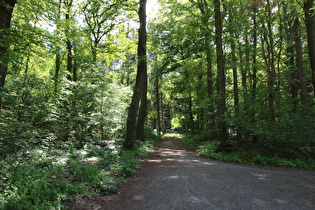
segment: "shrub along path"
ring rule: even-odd
[[[269,167],[259,167],[247,166],[216,161],[207,158],[199,157],[180,142],[180,139],[164,139],[157,142],[150,155],[145,159],[141,161],[141,169],[120,188],[117,194],[110,196],[99,197],[95,196],[88,199],[77,199],[73,209],[95,209],[136,210],[140,209],[147,210],[189,209],[196,209],[200,210],[205,209],[315,209],[315,171]]]

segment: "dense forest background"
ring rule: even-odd
[[[185,134],[184,141],[189,144],[205,145],[199,152],[205,155],[219,156],[233,154],[233,158],[245,160],[254,159],[259,163],[268,163],[265,158],[274,158],[278,161],[293,161],[291,165],[308,168],[314,167],[315,151],[315,18],[314,0],[160,0],[154,11],[148,11],[149,21],[145,16],[146,0],[137,1],[111,0],[47,0],[43,1],[27,0],[0,0],[0,131],[1,185],[3,189],[0,198],[9,208],[39,192],[26,190],[36,188],[31,178],[21,195],[20,177],[32,177],[37,169],[43,174],[48,173],[47,179],[69,180],[67,190],[54,184],[54,202],[67,199],[59,195],[81,191],[85,189],[68,187],[76,181],[94,183],[93,187],[107,193],[115,190],[118,174],[125,176],[131,174],[135,166],[132,157],[136,155],[127,151],[138,149],[155,136],[171,132]],[[103,161],[96,167],[79,163],[85,158],[81,152],[90,157],[101,156]],[[65,166],[55,159],[66,156],[71,166]],[[58,205],[41,203],[42,198],[23,205]],[[30,167],[26,162],[31,160],[37,161]],[[103,165],[102,174],[96,171]],[[34,170],[26,174],[25,168]],[[93,176],[96,180],[85,180]]]

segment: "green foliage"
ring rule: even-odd
[[[221,152],[216,152],[219,145],[219,142],[208,142],[198,150],[197,149],[198,154],[202,155],[216,159],[221,160],[232,162],[244,163],[248,164],[271,165],[281,166],[286,167],[294,167],[310,169],[315,169],[314,159],[306,158],[303,157],[291,159],[285,159],[280,157],[276,154],[273,156],[266,156],[263,154],[259,154],[259,150],[243,151]]]
[[[151,127],[145,126],[144,134],[146,142],[150,142],[148,143],[153,144],[153,142],[154,142],[161,139],[161,136],[157,135],[156,133]]]
[[[104,145],[103,146],[90,144],[79,150],[71,145],[65,146],[61,149],[51,149],[47,147],[40,147],[27,151],[22,152],[22,150],[14,155],[8,156],[0,162],[0,185],[2,186],[0,190],[0,209],[58,209],[62,208],[61,201],[70,199],[74,196],[89,196],[96,193],[109,194],[115,193],[121,183],[125,182],[125,177],[133,175],[138,168],[138,158],[148,154],[147,150],[152,146],[152,141],[148,142],[139,142],[133,151],[125,151],[120,149],[120,147],[111,149]]]
[[[49,209],[53,207],[59,207],[61,200],[67,197],[66,193],[70,185],[61,172],[60,168],[54,167],[52,165],[51,160],[43,159],[41,155],[35,153],[23,154],[24,157],[26,154],[28,161],[21,163],[6,165],[9,163],[2,161],[0,165],[4,166],[1,172],[1,185],[5,187],[1,193],[1,202],[0,209]],[[21,157],[10,160],[18,161]]]
[[[163,138],[181,138],[184,136],[182,134],[176,133],[167,133],[163,135]]]
[[[241,132],[242,139],[234,139],[232,144],[237,149],[246,149],[250,150],[253,147],[265,156],[274,156],[275,154],[282,158],[287,159],[308,158],[315,159],[314,153],[315,149],[315,123],[312,111],[306,114],[300,113],[283,113],[278,117],[276,122],[271,122],[263,120],[253,122],[246,118],[233,117],[228,119],[235,131]],[[256,144],[252,144],[254,136],[257,140]]]
[[[182,143],[189,146],[194,146],[199,144],[200,142],[200,137],[202,136],[196,135],[185,135],[182,140]]]

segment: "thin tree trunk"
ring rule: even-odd
[[[204,119],[204,115],[205,111],[201,103],[203,96],[203,92],[201,91],[203,87],[203,76],[204,72],[200,71],[198,73],[198,77],[197,94],[197,99],[199,106],[199,108],[197,112],[197,117],[196,130],[199,131],[203,131],[204,129],[204,124],[205,126]]]
[[[73,63],[72,62],[72,45],[70,40],[68,39],[67,38],[66,44],[67,48],[66,46],[67,50],[67,70],[68,72],[67,79],[71,81],[73,79],[72,76]]]
[[[157,134],[160,135],[161,131],[161,120],[160,103],[160,96],[159,91],[160,93],[159,81],[159,77],[158,73],[156,73],[155,84],[155,90],[156,104],[157,120],[156,124]]]
[[[257,13],[257,9],[255,6],[253,9],[253,46],[252,63],[253,61],[252,67],[253,71],[252,76],[252,100],[255,100],[256,96],[257,82],[257,46],[257,19],[256,21]]]
[[[58,88],[59,76],[60,72],[61,60],[60,56],[61,57],[59,50],[58,48],[55,59],[55,67],[54,82],[54,91],[57,96]]]
[[[67,79],[71,81],[72,79],[73,81],[73,64],[72,45],[71,41],[69,37],[69,28],[67,28],[66,31],[66,36],[67,36],[66,40],[67,58],[67,70],[68,72]],[[65,15],[65,18],[69,25],[70,17],[70,11],[72,6],[73,0],[68,1],[70,2],[65,2],[67,9],[67,11]]]
[[[274,50],[274,43],[272,27],[272,13],[271,9],[270,0],[267,0],[267,10],[268,14],[267,16],[268,18],[267,23],[268,33],[268,37],[269,45],[267,50],[268,52],[267,58],[268,58],[267,68],[268,74],[268,88],[269,90],[268,95],[269,101],[268,99],[270,112],[270,117],[269,117],[271,121],[275,121],[275,109],[274,105],[275,101],[275,90],[274,92],[275,77]]]
[[[293,28],[294,32],[294,36],[296,53],[296,62],[299,74],[300,86],[301,90],[300,95],[301,93],[301,101],[303,105],[307,105],[307,90],[306,79],[303,64],[303,59],[302,44],[301,42],[299,30],[300,30],[300,25],[298,17],[296,17],[294,23]]]
[[[288,67],[290,75],[289,83],[290,85],[290,91],[292,102],[293,110],[295,113],[296,109],[298,93],[299,88],[298,87],[298,81],[299,81],[298,77],[298,73],[295,68],[295,64],[294,53],[295,55],[294,46],[294,33],[293,26],[292,13],[289,13],[288,14],[286,4],[283,8],[283,12],[285,16],[285,18],[289,21],[286,21],[285,30],[286,34],[287,34],[285,38],[286,38],[287,45],[286,49],[287,53],[287,60],[286,64]]]
[[[195,126],[193,114],[193,110],[192,107],[193,109],[192,97],[191,93],[189,93],[188,100],[188,114],[189,118],[188,125],[188,130],[190,127],[190,130],[193,134],[195,131]]]
[[[3,91],[5,84],[5,80],[7,75],[9,59],[8,50],[10,41],[7,39],[10,35],[8,30],[10,29],[13,10],[16,3],[16,0],[3,0],[0,4],[0,53],[1,57],[0,64],[0,112],[2,108],[2,97]]]
[[[220,0],[214,0],[215,25],[215,33],[216,37],[215,40],[216,45],[217,61],[217,93],[218,97],[217,102],[218,115],[219,119],[218,125],[219,131],[219,138],[221,143],[219,149],[220,150],[225,150],[227,147],[227,128],[226,123],[223,117],[226,111],[226,107],[225,96],[226,92],[225,85],[225,78],[224,59],[222,45],[222,20],[220,8]]]
[[[232,59],[233,67],[233,85],[234,101],[235,111],[237,115],[239,111],[239,99],[238,82],[237,65],[236,50],[236,45],[233,39],[231,46]]]
[[[246,106],[247,101],[246,97],[247,99],[247,74],[244,67],[244,63],[243,52],[244,54],[242,47],[240,43],[238,43],[239,47],[238,49],[239,61],[241,65],[240,64],[241,79],[241,83],[243,91],[242,90],[243,94],[242,93],[243,97],[243,102],[245,105]],[[244,106],[245,111],[246,113],[246,110]]]
[[[160,102],[161,118],[161,130],[163,135],[166,131],[166,121],[165,123],[166,116],[164,107],[168,107],[165,105],[164,106],[163,100],[164,102],[163,98],[164,98],[163,92],[160,92]]]

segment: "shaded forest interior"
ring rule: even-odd
[[[63,180],[67,187],[63,188],[45,180],[58,190],[51,192],[52,202],[42,203],[43,198],[24,203],[20,205],[56,206],[70,194],[92,187],[104,193],[113,193],[122,180],[116,178],[130,175],[136,170],[136,157],[144,154],[147,143],[163,134],[174,132],[184,135],[188,144],[205,145],[202,152],[205,156],[213,152],[223,154],[242,153],[245,159],[260,156],[298,162],[297,167],[313,168],[315,160],[315,8],[314,0],[160,0],[152,7],[153,0],[40,0],[0,0],[0,150],[1,164],[0,185],[4,186],[0,200],[9,208],[22,202],[18,197],[31,199],[28,195],[37,194],[37,190],[19,194],[20,178],[39,171],[51,180]],[[101,158],[97,165],[80,163],[85,158],[97,157]],[[87,181],[76,189],[72,183]],[[66,157],[68,166],[61,164],[62,157]],[[29,180],[29,189],[37,188]],[[31,159],[36,162],[24,163]]]

